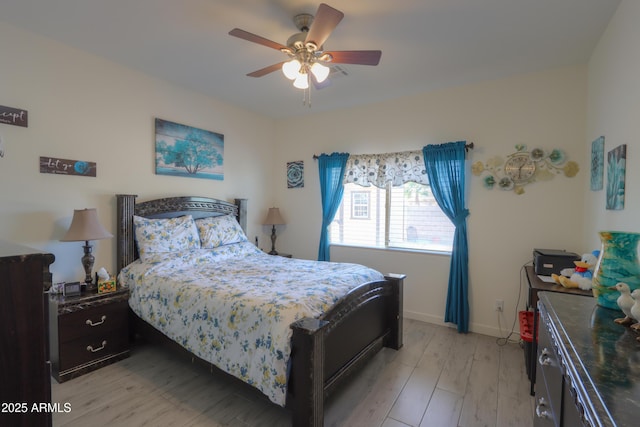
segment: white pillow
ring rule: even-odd
[[[195,221],[200,238],[202,248],[212,249],[224,245],[247,241],[247,237],[234,216],[230,215],[202,218]]]
[[[134,216],[134,220],[135,236],[138,247],[139,254],[142,261],[147,261],[152,254],[174,252],[200,248],[200,240],[195,223],[191,215],[187,215],[176,218],[160,219],[152,219],[136,216]]]

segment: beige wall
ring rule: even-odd
[[[584,164],[586,104],[586,67],[571,67],[440,91],[349,110],[318,114],[277,124],[277,153],[274,171],[277,203],[289,222],[278,238],[278,248],[299,257],[314,259],[317,255],[319,231],[320,217],[320,202],[317,166],[312,156],[323,152],[344,151],[361,154],[421,149],[426,144],[460,140],[474,141],[476,148],[470,155],[470,162],[513,152],[515,144],[526,144],[530,147],[560,148],[581,165],[582,171],[574,178],[559,176],[552,181],[531,184],[524,195],[482,188],[481,179],[469,175],[469,219],[471,330],[494,335],[499,335],[498,317],[494,309],[494,300],[505,300],[505,314],[500,319],[502,327],[510,329],[516,313],[520,287],[520,266],[531,260],[533,247],[560,248],[581,252],[582,207],[588,166]],[[332,260],[362,262],[383,271],[407,274],[404,308],[406,316],[441,323],[443,319],[450,257],[441,255],[332,247]],[[285,163],[297,160],[305,161],[305,186],[301,189],[286,189]],[[524,307],[526,291],[523,287],[519,309]]]
[[[606,152],[622,144],[627,144],[626,196],[624,210],[614,211],[605,209],[605,198],[606,190],[595,192],[589,191],[589,183],[585,182],[585,225],[583,234],[587,244],[600,247],[597,231],[606,230],[615,230],[640,232],[640,190],[637,186],[640,182],[640,119],[640,51],[637,44],[640,39],[640,2],[633,0],[623,0],[593,54],[588,66],[588,112],[587,135],[585,142],[585,153],[590,152],[591,142],[601,135],[605,135],[605,164]]]
[[[93,56],[0,23],[0,56],[2,64],[0,71],[0,104],[25,109],[29,111],[29,128],[23,128],[0,124],[0,135],[4,141],[5,155],[0,161],[1,202],[0,215],[0,239],[13,241],[55,253],[56,261],[52,266],[55,281],[80,280],[84,275],[80,262],[82,243],[62,243],[58,241],[69,226],[74,209],[96,207],[103,225],[115,235],[115,193],[137,193],[141,199],[187,194],[215,197],[228,200],[238,197],[248,198],[250,211],[248,232],[251,237],[263,234],[261,210],[271,203],[271,182],[274,122],[260,116],[238,109]],[[161,176],[154,173],[154,121],[157,117],[225,134],[224,181]],[[39,156],[91,161],[97,162],[97,178],[39,174]],[[95,242],[96,267],[104,266],[112,272],[115,266],[115,239]]]

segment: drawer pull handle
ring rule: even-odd
[[[538,418],[545,419],[550,419],[551,417],[551,413],[550,415],[549,411],[542,409],[547,406],[547,404],[544,398],[540,398],[538,403],[536,406],[536,415]]]
[[[108,316],[104,315],[101,317],[101,321],[94,323],[89,319],[87,319],[85,323],[90,326],[93,327],[100,325],[104,323],[107,317]]]
[[[101,347],[96,348],[94,349],[91,345],[87,346],[87,351],[89,351],[93,353],[103,350],[106,347],[107,341],[103,339]]]
[[[540,365],[542,366],[546,366],[551,365],[551,359],[549,356],[549,352],[547,348],[544,348],[541,352],[541,353],[538,359]]]

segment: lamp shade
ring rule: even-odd
[[[60,241],[86,241],[104,239],[114,237],[100,223],[98,219],[96,208],[89,208],[91,209],[74,210],[74,213],[70,227],[64,236]]]
[[[279,225],[286,224],[286,223],[283,219],[279,211],[279,208],[274,207],[269,209],[267,217],[264,222],[265,225]]]

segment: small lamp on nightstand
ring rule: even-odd
[[[281,225],[286,224],[281,215],[278,208],[274,207],[269,209],[268,214],[266,219],[263,224],[266,225],[272,225],[272,235],[271,233],[272,248],[269,254],[272,255],[278,255],[278,253],[275,249],[276,233],[276,225]]]
[[[92,253],[92,247],[88,241],[114,237],[100,224],[95,207],[91,209],[75,210],[70,227],[67,232],[61,240],[65,242],[84,241],[84,255],[81,260],[86,274],[85,281],[86,286],[91,288],[93,283],[92,270],[95,259]]]

